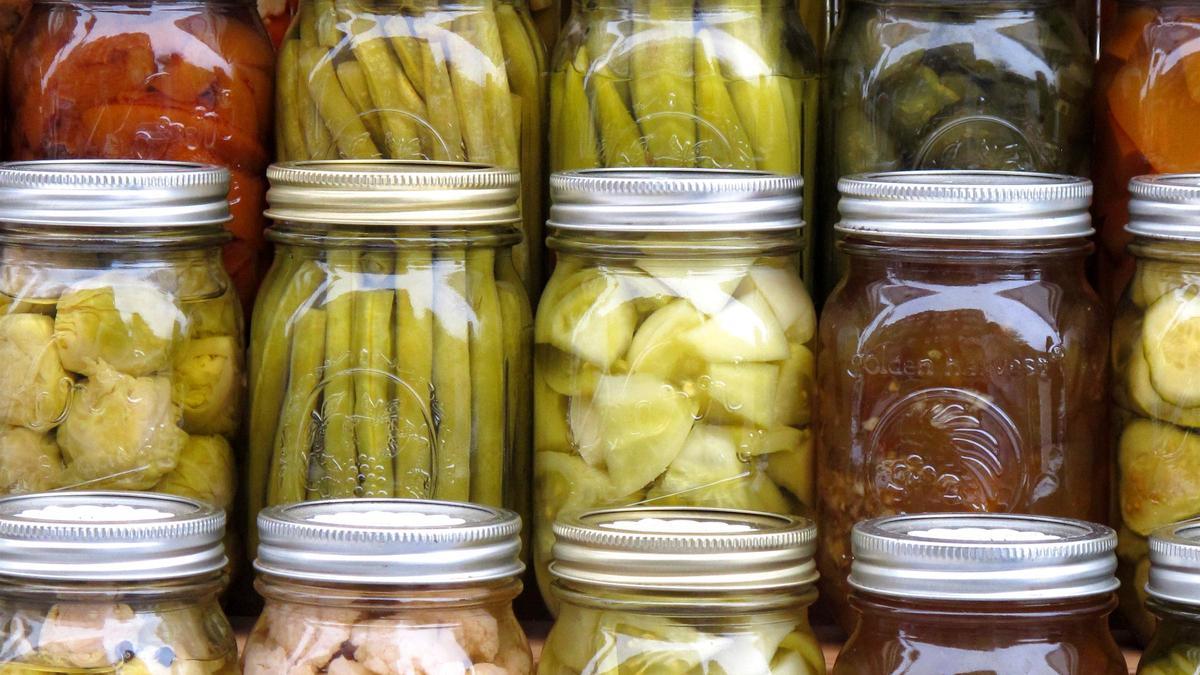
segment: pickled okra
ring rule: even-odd
[[[815,313],[796,268],[784,258],[732,258],[702,262],[645,257],[634,263],[563,255],[544,292],[535,325],[535,480],[536,556],[540,581],[545,587],[553,537],[548,530],[558,514],[600,506],[632,504],[706,506],[788,513],[806,513],[812,500],[811,388],[816,374],[809,344],[815,333]]]
[[[525,241],[515,252],[518,269],[530,289],[538,287],[541,275],[542,169],[546,83],[545,49],[524,4],[510,0],[445,3],[434,0],[418,0],[390,6],[370,0],[302,0],[297,20],[281,46],[277,75],[280,88],[276,114],[284,159],[375,158],[467,161],[518,169],[522,172]]]

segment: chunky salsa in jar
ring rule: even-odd
[[[265,171],[271,155],[273,50],[252,5],[234,0],[192,0],[134,3],[76,0],[60,2],[36,1],[14,41],[8,81],[9,152],[14,160],[93,158],[186,161],[224,166],[230,170],[229,202],[233,217],[228,226],[235,238],[224,248],[224,262],[248,311],[263,266],[263,201],[266,189]]]
[[[852,602],[861,619],[834,666],[833,675],[898,675],[902,673],[987,673],[991,675],[1126,675],[1128,667],[1106,624],[1114,606],[1116,534],[1110,528],[1082,521],[1032,516],[932,513],[881,518],[857,524],[853,532],[854,564],[850,577]]]
[[[1107,468],[1100,460],[1107,327],[1097,298],[1083,276],[1090,229],[1087,211],[1091,187],[1086,180],[1051,175],[984,172],[927,172],[868,175],[842,180],[842,248],[851,260],[848,272],[826,304],[818,332],[817,499],[822,542],[819,558],[829,600],[838,608],[843,626],[853,625],[845,603],[851,528],[859,520],[889,514],[928,511],[1022,512],[1099,519]]]

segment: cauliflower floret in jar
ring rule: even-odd
[[[353,661],[341,656],[331,662],[326,670],[326,675],[373,675],[372,671]]]
[[[0,316],[0,363],[4,364],[0,381],[0,423],[23,426],[37,430],[49,430],[59,423],[69,398],[74,379],[64,369],[54,342],[54,320],[48,316],[21,313]]]
[[[21,494],[51,490],[61,486],[63,467],[60,449],[51,434],[34,431],[21,427],[0,427],[0,494]]]
[[[389,619],[366,622],[354,628],[351,641],[355,646],[354,658],[365,667],[382,675],[399,675],[411,673],[435,673],[452,666],[455,672],[463,672],[472,662],[465,645],[461,644],[455,630],[448,626],[410,625]]]
[[[236,468],[232,449],[226,439],[220,436],[189,436],[180,453],[175,468],[154,487],[155,491],[187,497],[210,503],[224,509],[229,509],[232,505],[236,483]]]
[[[57,431],[57,439],[66,461],[65,483],[72,486],[129,490],[147,490],[175,468],[188,436],[177,425],[179,412],[171,400],[171,383],[166,377],[130,377],[100,363],[95,375],[84,382],[72,400],[66,419]]]
[[[143,376],[164,370],[169,366],[177,341],[185,334],[187,321],[173,296],[144,281],[111,278],[102,276],[64,294],[59,302],[55,322],[55,340],[64,366],[69,370],[90,376],[95,375],[105,363],[126,375]]]
[[[129,605],[111,604],[61,603],[52,607],[47,614],[38,635],[38,661],[47,665],[68,668],[99,668],[121,660],[123,656],[118,648],[131,636],[137,636],[137,617]]]
[[[344,643],[351,639],[351,630],[362,615],[357,611],[346,609],[281,604],[268,609],[263,618],[267,625],[268,638],[283,648],[289,668],[278,672],[296,673],[315,672],[326,667],[343,648]]]
[[[311,675],[317,671],[310,666],[306,669],[300,669],[294,670],[289,667],[287,654],[283,648],[273,644],[250,642],[243,656],[242,665],[243,675],[290,675],[294,673],[306,675]]]
[[[174,357],[173,381],[174,400],[182,409],[184,430],[191,434],[232,436],[237,430],[242,385],[241,352],[234,337],[218,336],[185,341]]]

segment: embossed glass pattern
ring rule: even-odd
[[[1007,242],[987,244],[941,241],[907,242],[851,236],[842,245],[851,260],[847,276],[827,302],[818,333],[817,487],[821,543],[819,558],[826,596],[837,608],[842,625],[852,627],[845,580],[850,564],[850,529],[857,520],[884,515],[921,511],[1010,512],[1101,519],[1106,469],[1098,451],[1103,442],[1105,353],[1108,334],[1096,295],[1085,280],[1083,263],[1090,247],[1082,238],[1049,243]]]

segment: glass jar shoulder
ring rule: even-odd
[[[0,603],[0,613],[5,629],[0,655],[0,669],[16,672],[100,674],[115,671],[152,672],[162,669],[186,671],[196,670],[217,675],[234,675],[239,672],[234,632],[213,597],[187,601],[104,600],[45,602],[30,602],[10,598]]]
[[[537,675],[597,675],[618,670],[635,672],[650,667],[669,667],[670,672],[780,672],[820,675],[825,672],[824,657],[803,610],[788,612],[760,612],[739,616],[725,611],[707,617],[702,609],[682,613],[645,607],[634,610],[582,606],[563,604],[542,654]]]
[[[1153,638],[1147,646],[1138,665],[1137,675],[1158,675],[1200,668],[1200,618],[1189,610],[1179,611],[1184,608],[1165,611],[1160,607],[1158,612],[1160,619]]]

